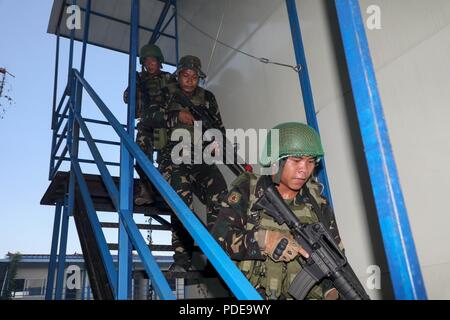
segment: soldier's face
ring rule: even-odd
[[[311,176],[313,172],[316,165],[316,159],[313,157],[288,157],[284,166],[282,174],[280,183],[287,187],[291,190],[295,191],[299,191]]]
[[[145,67],[147,71],[150,75],[155,75],[159,73],[160,71],[160,64],[158,59],[154,57],[147,57],[144,62]]]
[[[185,69],[181,71],[180,72],[178,76],[179,85],[183,92],[189,95],[193,94],[193,93],[197,87],[199,82],[199,78],[197,72],[193,70],[189,69]]]

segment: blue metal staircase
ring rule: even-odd
[[[64,180],[62,193],[66,199],[65,204],[59,203],[58,208],[65,207],[64,219],[72,215],[76,223],[85,256],[89,264],[97,264],[91,270],[97,270],[91,280],[98,279],[98,298],[109,299],[127,299],[129,295],[130,268],[129,259],[132,247],[136,249],[159,297],[163,299],[174,299],[172,291],[132,217],[133,210],[132,203],[128,197],[130,189],[118,188],[121,182],[113,179],[83,118],[80,113],[80,88],[86,91],[120,138],[122,150],[126,150],[141,166],[143,170],[169,207],[160,204],[152,208],[159,214],[164,213],[175,212],[209,260],[236,296],[241,299],[260,299],[258,294],[208,232],[204,226],[163,178],[131,136],[118,121],[78,70],[73,69],[71,73],[71,86],[65,109],[57,118],[63,119],[68,114],[61,140],[67,131],[67,143],[63,150],[67,152],[71,163],[71,172],[65,175],[57,171],[63,157],[58,157],[58,162],[50,173],[53,181]],[[105,209],[114,209],[119,215],[122,237],[118,243],[119,259],[119,269],[115,268],[96,210],[96,206]],[[106,195],[94,193],[100,189],[93,187],[93,179],[98,181],[98,177],[83,175],[77,155],[78,143],[78,128],[82,133],[100,173],[101,181],[105,187],[109,197],[108,201],[104,202],[92,200]],[[58,132],[63,122],[61,121],[54,129]],[[121,199],[125,199],[128,205],[121,204]],[[91,180],[91,190],[87,182]]]
[[[161,13],[153,28],[139,26],[139,0],[119,1],[116,5],[130,4],[130,20],[126,21],[91,10],[91,0],[86,0],[84,9],[83,37],[72,28],[70,32],[69,74],[62,98],[57,102],[60,36],[69,37],[61,19],[65,8],[70,5],[77,5],[77,1],[55,0],[54,32],[57,36],[52,125],[53,133],[49,174],[50,186],[42,200],[42,204],[55,205],[55,216],[46,299],[61,299],[69,217],[74,219],[85,259],[93,292],[95,299],[130,299],[132,267],[131,260],[133,248],[139,254],[149,278],[159,298],[170,300],[175,298],[152,253],[152,249],[163,249],[159,247],[149,248],[139,230],[138,226],[133,219],[133,213],[143,213],[152,217],[161,224],[154,228],[168,229],[169,223],[162,217],[174,212],[235,296],[239,299],[260,299],[260,296],[212,237],[196,216],[178,196],[134,141],[136,80],[135,73],[139,30],[150,34],[148,43],[158,43],[162,38],[175,40],[173,59],[178,62],[178,45],[176,0],[154,0],[160,4]],[[362,24],[358,2],[354,0],[335,0],[336,6],[364,144],[371,147],[365,153],[373,186],[382,233],[386,241],[386,251],[396,295],[400,299],[425,299],[426,295],[397,175],[375,80],[366,38]],[[129,67],[129,84],[130,92],[127,122],[126,126],[120,123],[84,77],[87,43],[130,54]],[[286,0],[286,3],[297,62],[302,68],[299,77],[308,123],[319,130],[317,122],[296,8],[295,0]],[[97,39],[89,39],[90,15],[128,26],[130,30],[129,48],[109,47]],[[134,184],[133,173],[134,159],[139,164],[160,195],[160,201],[150,207],[134,207],[133,198]],[[94,139],[87,126],[87,122],[111,126],[118,137],[118,141]],[[82,118],[82,94],[88,94],[102,114],[103,120]],[[107,162],[103,160],[98,148],[99,144],[120,146],[120,162]],[[119,224],[102,224],[96,215],[100,210],[118,213]],[[119,244],[107,244],[102,228],[119,227]],[[73,68],[74,44],[76,39],[83,42],[80,69]],[[91,163],[98,167],[98,175],[83,174],[81,163]],[[93,159],[79,158],[79,141],[86,143]],[[107,166],[120,166],[120,177],[115,178],[111,176]],[[320,176],[330,199],[325,167]],[[119,260],[116,267],[110,252],[110,248],[118,250]],[[70,162],[70,172],[59,172],[62,162]],[[173,36],[165,31],[172,22],[175,26]],[[57,274],[55,296],[52,291],[56,268]],[[374,134],[373,130],[380,128],[382,135]],[[383,167],[383,177],[377,174]],[[365,78],[370,79],[368,83],[360,81]],[[384,199],[390,199],[388,204],[383,203]],[[387,155],[380,159],[379,154]],[[390,193],[398,195],[395,199]]]

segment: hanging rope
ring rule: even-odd
[[[203,35],[219,44],[236,52],[258,61],[265,64],[271,64],[289,68],[293,70],[297,73],[301,71],[301,65],[293,65],[277,62],[264,57],[258,57],[249,53],[233,47],[223,42],[218,39],[219,31],[216,38],[212,36],[195,25],[178,12],[178,16],[186,23]]]

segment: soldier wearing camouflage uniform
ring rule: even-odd
[[[153,160],[153,152],[159,149],[165,138],[163,129],[160,128],[166,128],[166,122],[163,116],[165,107],[167,104],[170,93],[169,87],[175,86],[176,80],[171,74],[161,70],[162,64],[164,60],[163,54],[158,46],[151,44],[143,46],[140,51],[140,62],[142,66],[142,71],[137,74],[137,93],[136,116],[138,120],[136,142],[152,162]],[[139,164],[136,164],[136,170],[140,177],[140,192],[135,200],[135,205],[147,205],[153,203],[153,189],[151,184]],[[128,88],[124,93],[124,101],[128,104]]]
[[[263,182],[260,176],[247,172],[238,177],[233,183],[226,202],[220,212],[212,233],[221,245],[238,264],[238,266],[263,297],[267,299],[293,299],[288,292],[289,286],[296,275],[300,272],[308,254],[296,243],[286,224],[280,225],[263,210],[254,210],[253,205],[263,192]],[[263,151],[262,166],[274,166],[279,160],[279,171],[271,177],[282,197],[302,223],[307,224],[321,222],[327,227],[341,249],[343,248],[335,221],[334,213],[327,200],[321,193],[323,188],[312,175],[314,170],[323,154],[322,146],[318,134],[310,127],[301,123],[290,122],[279,125],[274,128],[279,130],[279,154],[263,157],[268,153]],[[312,288],[306,299],[338,299],[338,293],[329,280],[325,280]],[[280,257],[276,260],[272,255],[282,239],[288,239],[288,244]],[[268,138],[265,151],[270,151],[274,142]]]
[[[188,206],[192,209],[193,193],[206,205],[207,224],[210,229],[216,219],[220,204],[220,198],[226,196],[227,186],[223,176],[215,164],[174,164],[171,157],[172,148],[179,142],[169,141],[161,153],[159,168],[164,177]],[[184,56],[180,60],[176,73],[178,78],[178,87],[172,95],[166,113],[167,125],[169,129],[167,136],[170,137],[174,129],[186,129],[193,136],[194,124],[195,118],[189,110],[188,103],[200,108],[204,108],[214,121],[214,124],[203,122],[203,126],[214,128],[224,131],[223,125],[217,103],[213,93],[198,86],[199,79],[206,77],[201,68],[201,63],[198,57],[190,56]],[[172,244],[174,248],[174,263],[171,268],[172,271],[185,271],[189,269],[193,246],[193,239],[176,216],[172,215],[171,219],[172,229]],[[193,142],[191,146],[191,156],[193,153]],[[176,98],[181,96],[183,99]]]

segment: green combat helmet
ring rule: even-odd
[[[186,69],[190,69],[196,71],[200,79],[201,78],[206,78],[206,74],[201,70],[201,62],[199,58],[195,56],[190,55],[186,55],[181,58],[178,65],[176,72],[178,74],[181,70]]]
[[[304,156],[311,156],[320,159],[324,154],[319,135],[313,128],[305,124],[297,122],[288,122],[277,125],[269,131],[264,149],[260,159],[260,164],[265,167],[267,167],[281,160],[290,156],[295,156],[299,157]],[[275,130],[278,129],[279,137],[279,141],[272,141],[273,130]],[[278,143],[278,153],[274,145],[275,143]]]
[[[140,64],[144,64],[145,59],[149,57],[153,57],[159,60],[160,64],[164,63],[164,57],[159,47],[153,44],[147,44],[142,47],[140,51]]]

